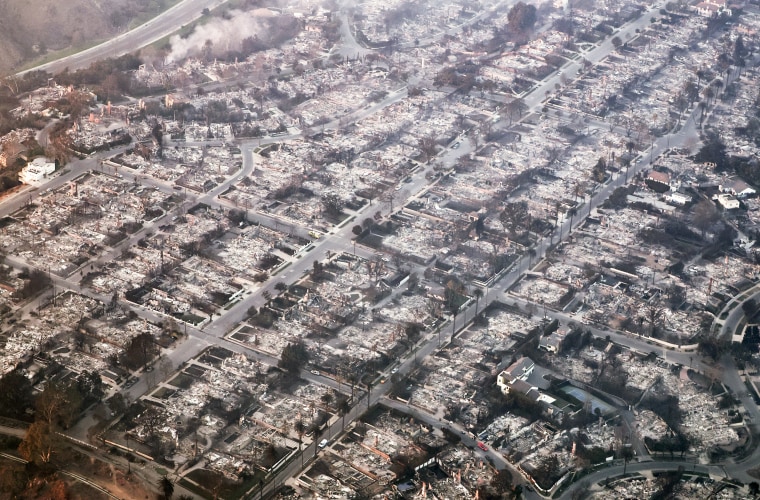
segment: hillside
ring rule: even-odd
[[[177,1],[174,0],[68,0],[64,3],[59,0],[33,0],[34,7],[30,9],[28,0],[3,0],[0,4],[0,47],[4,47],[0,54],[0,74],[6,74],[18,68],[26,62],[36,58],[48,51],[65,49],[72,46],[82,46],[94,41],[106,38],[122,31],[138,17],[146,18],[159,12]]]

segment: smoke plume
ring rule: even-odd
[[[196,26],[193,32],[185,38],[175,35],[170,40],[171,52],[166,59],[167,63],[176,62],[191,56],[210,55],[216,57],[231,51],[239,51],[244,39],[255,36],[264,37],[267,30],[260,20],[264,17],[270,17],[276,14],[267,9],[257,9],[249,12],[235,11],[229,11],[230,18],[214,18],[205,24]]]

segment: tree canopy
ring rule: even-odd
[[[22,418],[26,410],[32,406],[32,386],[29,380],[22,374],[19,371],[15,370],[5,374],[0,379],[0,415],[5,417],[14,418]]]
[[[537,19],[536,12],[536,7],[520,1],[511,8],[507,16],[509,29],[519,32],[524,32],[532,30]]]
[[[309,362],[309,354],[304,343],[299,341],[295,343],[289,343],[283,350],[278,366],[287,371],[293,373],[297,373]]]

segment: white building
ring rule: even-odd
[[[707,17],[716,17],[723,14],[730,16],[732,15],[732,10],[727,6],[727,2],[724,0],[709,0],[698,3],[694,8],[700,16]]]
[[[692,196],[684,192],[679,190],[674,192],[672,191],[666,195],[666,200],[674,204],[681,206],[685,205],[693,200]]]
[[[534,362],[529,357],[522,357],[501,372],[497,378],[497,384],[503,393],[505,394],[509,393],[510,388],[518,381],[525,382],[532,373],[535,366]]]
[[[55,163],[49,161],[44,157],[36,157],[33,161],[23,168],[19,174],[19,180],[23,183],[27,184],[39,182],[46,177],[55,171]]]
[[[736,177],[723,180],[719,186],[721,192],[730,194],[738,198],[745,198],[753,196],[757,194],[756,190],[744,181]]]
[[[740,208],[740,203],[738,199],[731,195],[727,194],[719,194],[716,198],[718,203],[726,210],[731,210]]]

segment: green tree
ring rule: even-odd
[[[705,163],[707,162],[715,164],[715,170],[720,171],[725,170],[728,165],[728,156],[726,152],[726,147],[724,142],[716,132],[712,131],[708,131],[705,135],[706,135],[703,145],[695,157],[695,161]]]
[[[504,227],[509,233],[512,238],[520,231],[527,228],[529,217],[527,202],[523,201],[511,202],[505,203],[503,210],[499,217]]]
[[[593,168],[591,177],[593,181],[599,183],[603,182],[606,176],[607,167],[607,163],[604,157],[600,157],[597,162]]]
[[[757,481],[753,481],[749,483],[749,492],[753,497],[757,497],[760,492],[760,483],[756,482]]]
[[[76,386],[83,400],[83,406],[100,401],[104,395],[104,392],[102,379],[99,373],[93,370],[94,371],[84,371],[76,378]]]
[[[475,298],[476,302],[475,316],[476,315],[477,317],[478,311],[479,300],[483,297],[483,292],[481,288],[475,288],[472,293]]]
[[[520,1],[511,8],[507,16],[508,26],[513,32],[523,33],[532,30],[537,19],[536,12],[536,7]]]
[[[692,80],[688,80],[688,81],[684,83],[683,90],[686,99],[688,100],[689,104],[693,104],[697,100],[699,96],[699,87],[696,82]]]
[[[329,409],[330,406],[334,399],[333,393],[329,391],[324,393],[321,397],[322,402],[323,402],[328,409]]]
[[[758,311],[758,304],[754,299],[750,298],[743,303],[741,307],[746,317],[750,320]]]
[[[294,430],[298,437],[299,449],[299,453],[301,452],[301,448],[303,439],[303,436],[306,432],[306,427],[305,423],[301,417],[299,416],[298,420],[294,424]],[[302,466],[303,464],[303,455],[301,455]]]
[[[132,338],[124,352],[124,360],[128,367],[135,369],[146,366],[149,361],[157,354],[158,350],[155,340],[149,332],[143,332]]]
[[[528,107],[522,98],[516,98],[505,105],[502,109],[502,113],[508,117],[510,125],[512,124],[515,117],[522,118],[523,114],[527,111]]]
[[[719,214],[714,204],[708,200],[701,200],[695,207],[693,212],[692,221],[696,227],[700,230],[702,238],[704,239],[706,231],[710,229],[720,218]]]
[[[545,489],[550,488],[558,478],[558,476],[560,469],[560,464],[556,455],[548,455],[540,458],[535,465],[535,474],[534,479]]]
[[[315,422],[310,427],[310,429],[314,438],[314,457],[316,458],[319,447],[317,446],[323,433],[322,426]]]
[[[321,201],[323,209],[327,214],[331,216],[336,217],[342,214],[344,203],[342,199],[336,194],[331,193],[326,195],[322,196]]]
[[[20,418],[24,416],[27,409],[31,407],[32,403],[32,394],[33,388],[28,378],[15,369],[7,373],[0,378],[0,415],[11,418]]]
[[[419,339],[420,335],[424,328],[422,324],[417,322],[407,322],[404,328],[404,332],[410,345],[413,344]]]
[[[293,343],[288,343],[283,350],[278,366],[279,367],[291,373],[297,374],[309,362],[309,354],[304,343],[300,341]]]
[[[698,348],[701,353],[716,362],[726,350],[726,346],[724,342],[710,336],[711,337],[705,337],[700,340],[698,344]]]
[[[342,418],[342,429],[345,429],[345,419],[346,415],[350,412],[351,406],[347,397],[343,397],[338,401],[337,409]]]
[[[170,500],[173,495],[174,491],[174,484],[165,474],[159,481],[159,487],[165,500]]]

